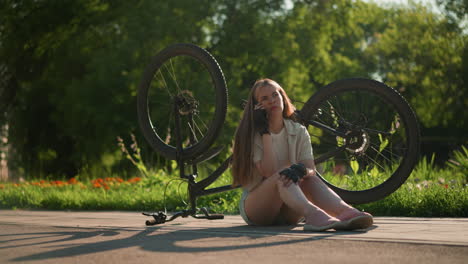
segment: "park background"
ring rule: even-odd
[[[298,101],[304,101],[321,87],[335,80],[352,77],[366,77],[382,81],[398,90],[409,102],[417,114],[421,128],[421,162],[434,174],[451,164],[461,176],[463,189],[462,214],[467,214],[468,208],[466,195],[467,155],[462,148],[468,141],[467,87],[468,81],[468,17],[468,4],[466,0],[407,1],[313,0],[241,0],[107,1],[103,0],[45,1],[20,1],[4,0],[0,5],[0,51],[1,161],[2,167],[0,181],[22,182],[27,181],[80,181],[110,178],[123,180],[145,178],[150,173],[160,178],[174,173],[174,162],[162,159],[144,140],[139,130],[136,113],[137,88],[145,66],[157,52],[171,44],[185,42],[197,44],[212,53],[223,70],[229,90],[228,114],[223,132],[215,144],[228,146],[221,154],[204,166],[206,171],[212,170],[229,155],[233,136],[242,111],[241,104],[255,80],[262,77],[274,78]],[[157,185],[159,178],[145,184]]]

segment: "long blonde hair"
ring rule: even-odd
[[[276,82],[270,79],[265,78],[256,81],[249,93],[248,100],[245,106],[242,118],[235,134],[232,163],[233,184],[234,186],[241,185],[246,185],[252,181],[254,165],[253,162],[253,146],[255,133],[254,126],[253,112],[257,101],[255,97],[257,89],[263,87],[272,86],[278,88],[280,93],[283,98],[284,107],[283,112],[283,118],[292,118],[295,112],[295,108],[282,87]]]

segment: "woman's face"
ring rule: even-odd
[[[258,88],[256,91],[256,99],[258,103],[262,108],[266,110],[268,114],[276,113],[280,113],[282,114],[284,107],[283,98],[280,92],[280,88],[277,87],[272,85],[266,85],[268,86],[263,86]]]

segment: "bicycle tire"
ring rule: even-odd
[[[399,164],[394,170],[391,163],[388,168],[392,169],[391,174],[388,178],[379,184],[363,190],[350,190],[332,183],[320,175],[318,176],[344,200],[349,203],[356,204],[368,203],[382,199],[395,191],[406,181],[418,160],[420,135],[418,122],[415,114],[406,100],[394,89],[378,81],[359,78],[337,80],[322,88],[306,102],[300,112],[308,127],[309,120],[325,120],[324,108],[329,107],[333,113],[329,119],[333,121],[336,127],[342,130],[347,135],[343,127],[356,127],[361,126],[357,138],[362,137],[359,144],[360,148],[352,149],[342,147],[346,155],[351,156],[347,162],[351,163],[353,159],[359,163],[359,157],[365,157],[367,152],[374,151],[376,157],[382,156],[381,160],[385,161],[385,156],[390,162],[394,155]],[[363,127],[362,124],[369,120],[364,113],[356,111],[349,115],[355,117],[359,116],[356,120],[364,120],[353,123],[345,120],[336,106],[335,97],[345,100],[354,98],[358,101],[362,100],[360,94],[371,96],[374,101],[370,103],[373,108],[367,105],[357,104],[361,112],[364,108],[370,112],[385,114],[387,110],[395,111],[396,115],[388,114],[395,119],[391,123],[391,128],[404,127],[397,132],[393,131],[385,133],[390,139],[397,136],[395,149],[401,156],[385,149],[386,148],[384,143],[388,143],[388,139],[379,138],[380,144],[384,149],[378,151],[373,145],[372,137],[365,131],[373,131],[373,129]],[[346,141],[335,136],[337,145]],[[374,124],[384,124],[384,121],[375,119]],[[371,164],[376,160],[365,161],[377,168],[377,164]],[[383,134],[377,133],[381,138]],[[389,151],[385,155],[383,151]],[[321,159],[317,156],[316,161]],[[361,121],[361,125],[356,124]]]
[[[167,159],[175,160],[179,159],[184,160],[193,159],[208,149],[214,143],[220,132],[226,116],[227,106],[227,89],[225,79],[222,71],[218,63],[215,59],[207,50],[192,44],[181,43],[172,45],[166,48],[153,57],[149,65],[147,66],[140,82],[137,97],[137,108],[139,124],[145,138],[151,147]],[[155,77],[158,73],[164,75],[160,72],[168,67],[164,64],[170,62],[173,68],[172,61],[180,58],[186,60],[194,61],[193,64],[200,64],[202,67],[202,74],[206,74],[208,79],[211,83],[207,89],[206,94],[215,96],[213,117],[208,127],[206,125],[206,134],[201,135],[199,139],[188,146],[183,146],[181,153],[177,149],[176,144],[171,144],[161,138],[161,133],[157,132],[157,128],[162,122],[151,120],[149,105],[149,92]],[[166,97],[172,100],[175,95],[171,94]],[[175,76],[171,76],[177,85],[178,80]],[[201,94],[197,99],[202,98]],[[176,87],[179,91],[181,87]],[[163,76],[164,82],[166,82]]]

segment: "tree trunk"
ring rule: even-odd
[[[8,151],[9,147],[8,142],[8,124],[5,124],[0,127],[0,182],[5,182],[9,180],[10,178],[8,166]]]

